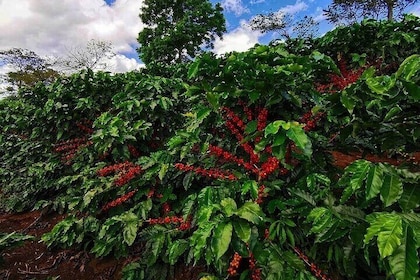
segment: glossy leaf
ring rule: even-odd
[[[254,224],[258,224],[262,222],[264,218],[264,215],[259,205],[252,202],[245,202],[243,206],[239,208],[236,214],[240,217]]]
[[[418,279],[419,265],[418,252],[418,248],[412,228],[408,225],[404,225],[403,239],[400,246],[388,257],[388,261],[392,272],[396,280],[413,280]]]
[[[231,223],[221,223],[215,228],[214,233],[212,239],[212,249],[214,256],[216,260],[220,259],[221,255],[222,257],[228,249],[231,241],[232,235],[233,227]]]
[[[401,245],[403,236],[402,220],[400,216],[396,214],[388,213],[379,213],[376,215],[371,215],[367,217],[367,218],[370,223],[370,225],[365,235],[364,243],[368,244],[371,239],[375,236],[377,237],[377,244],[379,251],[380,255],[382,259],[389,256],[393,254],[396,249]]]
[[[236,220],[232,222],[234,230],[236,234],[244,243],[248,243],[250,239],[251,235],[251,228],[248,222],[240,219],[241,220]]]
[[[382,178],[383,180],[383,171],[381,167],[381,166],[376,165],[372,165],[369,170],[368,175],[366,181],[366,201],[367,201],[377,196],[380,192],[383,183]]]
[[[402,183],[398,175],[392,174],[385,174],[384,178],[383,179],[383,185],[381,189],[381,199],[386,207],[390,206],[391,205],[397,201],[401,196],[403,191]]]

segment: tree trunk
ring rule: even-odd
[[[395,1],[396,0],[388,0],[386,1],[387,7],[387,17],[388,21],[393,21],[393,12]]]

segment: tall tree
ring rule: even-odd
[[[84,69],[99,70],[106,70],[109,66],[109,60],[116,55],[113,51],[113,47],[111,42],[104,41],[92,39],[87,42],[85,46],[74,47],[68,50],[66,56],[58,59],[55,64],[61,68],[68,71],[73,72],[79,71]]]
[[[264,32],[276,32],[282,37],[286,39],[290,39],[294,36],[300,38],[310,38],[315,36],[318,30],[319,23],[315,21],[312,17],[306,16],[299,20],[294,20],[293,16],[285,13],[279,12],[273,12],[266,14],[259,14],[252,18],[249,24],[252,30],[258,30]]]
[[[418,2],[418,0],[333,0],[333,3],[324,10],[324,13],[329,21],[335,24],[343,24],[341,23],[349,24],[357,22],[359,19],[368,17],[377,19],[386,15],[386,18],[390,21],[394,20],[395,14],[396,12],[398,15],[402,14],[405,8]]]
[[[214,39],[218,36],[221,37],[226,30],[225,25],[225,20],[222,12],[223,10],[220,4],[213,5],[207,0],[144,0],[144,5],[141,10],[140,17],[145,27],[139,34],[138,39],[140,46],[138,50],[140,57],[146,65],[155,62],[169,64],[185,61],[194,57],[200,52],[203,45],[208,48],[212,48]]]
[[[56,79],[59,75],[59,73],[51,68],[51,64],[44,58],[41,57],[33,51],[27,49],[17,48],[12,48],[12,49],[0,51],[0,60],[1,64],[9,65],[14,71],[7,72],[7,81],[19,88],[23,86],[33,86],[38,82],[49,83]]]

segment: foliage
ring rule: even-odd
[[[22,234],[14,232],[10,233],[4,233],[0,232],[0,252],[4,251],[3,250],[18,246],[24,241],[29,240],[33,238],[32,236]],[[2,261],[1,255],[0,256],[0,265]]]
[[[34,86],[37,82],[50,83],[54,81],[59,75],[59,73],[51,68],[51,64],[46,59],[42,58],[34,52],[30,50],[17,48],[0,51],[0,60],[3,64],[7,64],[15,70],[8,73],[8,81],[19,88],[26,86]]]
[[[291,15],[286,14],[282,12],[273,12],[266,14],[261,14],[257,15],[250,20],[250,25],[253,30],[259,30],[263,32],[269,32],[271,31],[278,32],[280,36],[287,39],[291,39],[293,34],[298,38],[312,38],[316,35],[319,23],[315,21],[313,17],[307,16],[303,17],[301,20],[295,21]]]
[[[142,22],[146,27],[139,33],[138,40],[140,46],[138,50],[140,57],[147,65],[155,63],[173,64],[175,62],[180,62],[189,60],[198,54],[203,44],[208,47],[212,47],[212,42],[216,36],[221,37],[225,29],[225,22],[220,4],[213,7],[209,1],[188,0],[176,1],[154,1],[146,0],[142,9],[140,16]]]
[[[386,19],[390,21],[394,20],[394,16],[395,10],[401,15],[405,8],[418,2],[417,0],[409,0],[401,1],[393,0],[371,1],[340,0],[336,0],[331,3],[325,11],[324,9],[324,13],[329,21],[336,24],[344,22],[348,24],[353,24],[357,22],[360,18],[373,18],[377,19],[384,14],[386,14]]]
[[[188,65],[178,66],[177,78],[148,75],[149,71],[114,75],[85,71],[47,86],[39,85],[1,103],[2,125],[2,161],[7,162],[8,176],[1,176],[3,201],[9,201],[20,183],[39,208],[48,205],[53,209],[67,212],[69,216],[41,238],[49,246],[79,246],[101,257],[112,255],[119,257],[130,255],[132,262],[123,269],[123,279],[171,279],[174,265],[183,264],[206,266],[205,279],[348,279],[375,278],[416,279],[418,275],[420,237],[419,192],[420,169],[416,157],[418,151],[420,95],[420,57],[416,46],[418,18],[406,16],[407,28],[399,23],[367,21],[342,30],[366,39],[372,30],[378,30],[377,40],[390,28],[401,28],[392,38],[405,38],[400,48],[385,43],[383,51],[374,39],[361,42],[360,51],[349,46],[353,39],[336,30],[317,40],[296,40],[264,46],[258,45],[244,53],[233,52],[220,57],[206,52]],[[30,174],[19,173],[19,166],[45,161],[37,171],[37,180],[50,183],[42,186],[49,196],[40,195],[31,187]],[[343,170],[338,168],[333,156],[337,150],[350,155],[362,150],[361,158],[354,160]],[[29,146],[19,154],[20,144]],[[390,62],[396,65],[384,70]]]
[[[57,59],[54,66],[58,66],[68,71],[75,72],[88,69],[97,70],[99,69],[103,71],[107,70],[109,67],[105,61],[110,59],[116,55],[113,51],[113,48],[111,42],[96,40],[92,39],[87,42],[86,47],[76,47],[68,50],[67,56]]]

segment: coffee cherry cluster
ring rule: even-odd
[[[127,145],[130,155],[134,158],[138,158],[140,157],[140,153],[133,145],[129,144]]]
[[[343,59],[339,59],[338,66],[341,73],[339,74],[332,74],[328,75],[330,82],[327,84],[320,84],[316,85],[317,91],[327,93],[332,93],[343,90],[348,86],[356,82],[361,76],[365,69],[361,68],[351,71],[347,70],[347,62]]]
[[[254,256],[252,252],[249,253],[249,258],[248,260],[249,264],[249,268],[251,272],[251,279],[254,280],[261,280],[261,269],[256,267],[256,261]]]
[[[83,123],[81,122],[77,122],[76,125],[79,129],[80,131],[84,132],[84,133],[89,135],[93,134],[94,130],[92,128],[92,121],[84,121]]]
[[[236,156],[229,152],[224,150],[220,147],[211,145],[209,145],[209,152],[211,155],[215,155],[216,157],[221,158],[226,161],[234,162],[235,163],[239,166],[243,166],[246,170],[251,171],[254,173],[258,173],[258,170],[254,165],[249,162],[245,162],[245,160]]]
[[[269,157],[265,163],[263,163],[260,169],[259,176],[260,180],[262,180],[264,179],[272,173],[279,168],[280,163],[278,159],[275,157]]]
[[[146,196],[148,198],[150,198],[155,197],[159,199],[163,198],[163,195],[158,193],[157,194],[155,188],[151,188]]]
[[[304,130],[307,132],[313,130],[317,125],[320,120],[324,115],[324,113],[320,112],[316,113],[318,114],[313,115],[312,111],[308,111],[301,117],[300,122],[303,123],[304,123]]]
[[[264,233],[264,238],[265,240],[269,240],[270,238],[270,232],[269,228],[265,228]]]
[[[266,197],[266,193],[264,192],[266,187],[263,185],[261,185],[258,190],[258,194],[257,198],[255,202],[258,204],[261,204],[263,201],[264,197]]]
[[[257,120],[257,130],[259,131],[263,131],[265,128],[267,124],[268,112],[269,111],[265,108],[264,108],[260,110]]]
[[[239,100],[238,103],[238,105],[242,106],[243,110],[248,121],[252,121],[253,119],[253,113],[249,106],[242,100]]]
[[[102,211],[104,212],[109,210],[110,209],[122,204],[131,198],[137,191],[138,190],[133,190],[122,196],[108,203],[102,207]]]
[[[250,157],[250,164],[254,164],[259,162],[259,158],[258,154],[254,152],[254,150],[249,143],[245,142],[243,142],[244,138],[243,133],[245,129],[245,125],[244,123],[238,115],[234,113],[231,109],[226,107],[222,107],[222,111],[223,115],[222,115],[226,121],[225,124],[226,126],[237,139],[241,146]]]
[[[239,253],[235,252],[233,257],[230,263],[228,270],[228,275],[233,276],[237,274],[238,270],[239,267],[242,259],[242,257]]]
[[[171,207],[169,203],[167,202],[166,202],[162,204],[162,210],[164,215],[166,215],[171,211]]]
[[[119,176],[114,180],[114,184],[117,186],[123,186],[139,174],[140,174],[142,170],[140,166],[136,165],[133,163],[127,161],[125,162],[116,164],[102,168],[97,171],[97,175],[100,177],[104,177],[109,175],[113,173],[115,173]]]
[[[150,225],[163,224],[179,224],[179,226],[177,228],[178,230],[185,231],[191,228],[191,218],[189,218],[186,220],[183,219],[183,217],[174,216],[170,217],[171,216],[167,216],[165,217],[153,218],[148,220],[148,221]]]
[[[93,144],[93,142],[89,141],[85,138],[75,138],[69,140],[63,141],[56,144],[53,149],[54,152],[62,154],[61,159],[64,164],[69,165],[75,156],[78,151],[82,149],[82,148]]]
[[[298,256],[301,260],[303,260],[306,265],[308,266],[315,277],[322,280],[331,280],[331,278],[330,278],[325,274],[323,272],[317,265],[311,262],[310,262],[309,258],[298,248],[296,247],[295,246],[294,251]]]
[[[233,181],[237,179],[235,175],[230,172],[225,171],[213,168],[211,169],[205,169],[200,167],[196,167],[189,165],[180,163],[176,163],[174,167],[182,171],[191,171],[201,176],[217,179],[228,180]]]

